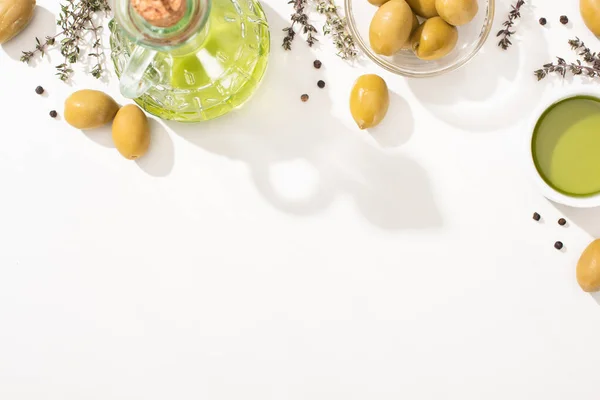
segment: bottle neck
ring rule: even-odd
[[[177,10],[169,10],[171,14],[160,15],[156,18],[152,18],[143,12],[143,0],[116,0],[115,15],[117,21],[128,35],[135,43],[151,49],[166,51],[184,47],[192,42],[197,43],[200,35],[205,35],[208,28],[208,17],[210,13],[211,0],[182,0],[181,9]]]

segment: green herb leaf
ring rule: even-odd
[[[34,55],[39,54],[43,57],[49,46],[55,45],[57,39],[60,38],[60,52],[64,58],[64,62],[56,66],[58,78],[66,82],[74,72],[70,66],[80,60],[81,53],[81,46],[91,49],[90,56],[96,59],[96,63],[91,70],[92,76],[99,78],[104,71],[103,65],[104,57],[101,41],[101,35],[102,25],[96,26],[93,18],[96,13],[111,11],[107,0],[64,0],[60,7],[60,12],[56,22],[62,29],[59,33],[53,36],[46,36],[43,43],[39,38],[35,38],[36,42],[34,51],[22,51],[21,61],[29,62]],[[92,42],[86,42],[86,32],[92,32]]]

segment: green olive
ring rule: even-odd
[[[438,15],[435,5],[435,0],[406,0],[411,8],[415,14],[424,18],[430,18]]]
[[[472,21],[478,12],[479,9],[477,0],[436,0],[435,5],[440,17],[450,24],[456,26],[464,25]]]
[[[436,60],[442,58],[453,50],[456,45],[458,38],[458,33],[457,28],[447,23],[440,17],[434,17],[427,20],[412,34],[411,38],[412,48],[418,58],[425,60]]]
[[[600,0],[580,0],[580,12],[585,24],[592,33],[597,36],[600,36]]]
[[[413,19],[413,13],[405,0],[390,0],[379,8],[375,14],[370,24],[369,37],[371,47],[375,53],[383,55],[390,56],[399,51],[408,40],[410,36]]]
[[[29,23],[33,16],[34,9],[36,5],[36,0],[0,0],[0,44],[7,42],[23,30]]]
[[[413,20],[411,30],[411,35],[419,26],[419,21],[416,15],[417,14],[413,14]],[[402,47],[402,50],[411,50],[412,48],[412,46],[410,38],[409,38]]]
[[[576,271],[577,280],[581,288],[586,292],[595,292],[600,290],[600,239],[597,239],[588,245],[588,246],[583,252],[578,261]]]
[[[380,6],[390,0],[368,0],[371,4],[376,6]]]
[[[100,91],[92,90],[80,90],[72,94],[65,102],[64,116],[66,121],[73,127],[84,130],[100,127],[107,124],[112,121],[120,106],[111,97]]]
[[[132,160],[140,158],[147,152],[150,142],[150,131],[148,119],[143,111],[136,105],[131,104],[123,107],[119,110],[114,119],[112,127],[112,135],[113,141],[118,151],[126,158]]]
[[[370,128],[376,126],[384,119],[389,107],[389,92],[386,82],[380,77],[369,73],[358,78],[352,89],[350,97],[350,110],[353,118],[361,130]]]

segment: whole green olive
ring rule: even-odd
[[[427,20],[411,35],[412,48],[418,58],[425,60],[436,60],[442,58],[453,50],[458,40],[458,32],[456,27],[450,25],[438,16]]]
[[[148,119],[145,114],[137,105],[131,104],[123,107],[118,111],[114,119],[112,127],[112,135],[113,141],[118,151],[126,158],[132,160],[140,158],[147,152],[150,142],[150,131]]]
[[[36,4],[36,0],[0,0],[0,44],[7,42],[23,30],[28,24],[32,18]]]
[[[585,24],[592,33],[597,36],[600,36],[600,0],[580,0],[580,12]]]
[[[436,10],[435,3],[436,0],[406,0],[414,13],[421,17],[426,18],[430,18],[438,15],[438,11]]]
[[[375,14],[371,22],[369,32],[370,45],[374,52],[382,55],[391,56],[402,48],[409,39],[413,22],[413,13],[405,0],[390,0],[381,6]]]
[[[96,128],[102,126],[111,122],[119,109],[119,105],[111,97],[100,91],[92,90],[80,90],[69,96],[65,102],[64,115],[66,121],[73,127],[84,130]]]
[[[389,92],[386,82],[379,76],[372,74],[368,74],[358,78],[352,89],[350,97],[350,110],[354,120],[360,129],[367,129],[378,125],[384,118],[387,113],[389,106]]]
[[[477,0],[436,0],[435,5],[440,17],[450,24],[456,26],[464,25],[472,21],[478,12],[479,9]]]

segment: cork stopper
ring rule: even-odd
[[[185,14],[187,6],[187,0],[130,0],[132,6],[135,11],[150,24],[157,27],[165,28],[170,27],[178,23]]]

